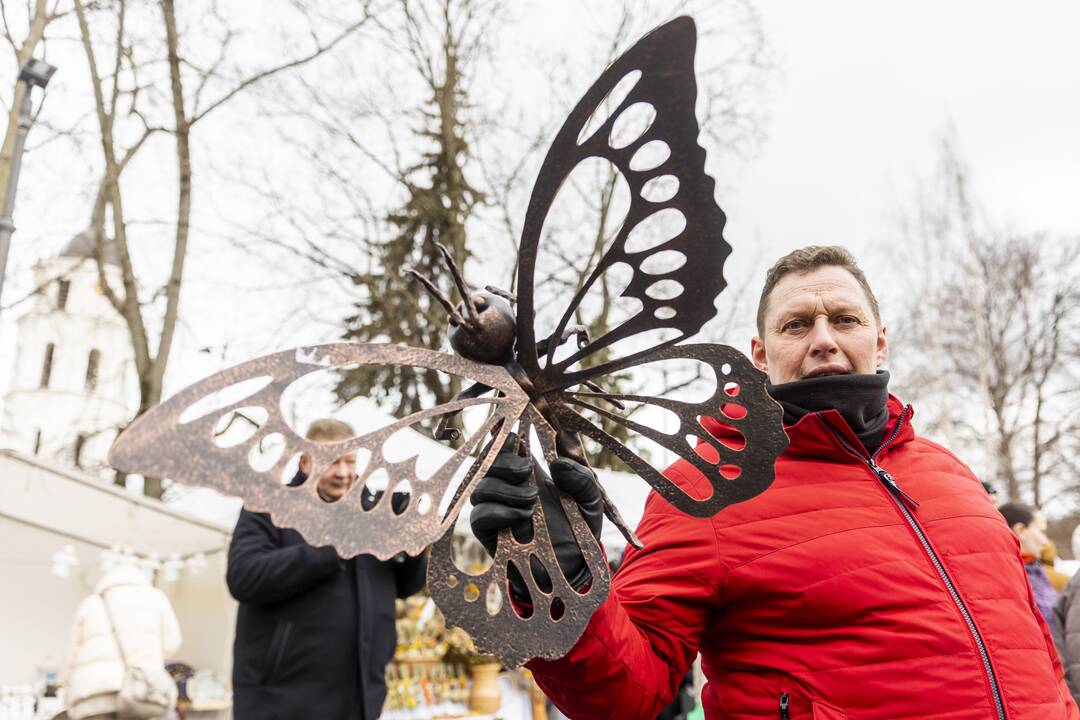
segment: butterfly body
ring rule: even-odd
[[[449,341],[452,349],[461,356],[477,362],[502,365],[512,358],[516,333],[516,317],[510,302],[504,298],[489,292],[471,293],[470,300],[477,313],[471,322],[468,318],[468,305],[463,301],[457,308],[462,317],[466,318],[466,322],[459,322],[452,317],[450,321]]]

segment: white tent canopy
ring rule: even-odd
[[[200,552],[208,554],[220,551],[232,530],[232,523],[212,523],[96,479],[33,457],[8,450],[0,450],[0,517],[31,525],[37,525],[75,540],[104,549],[114,546],[131,546],[142,554],[156,553],[163,557],[175,552],[186,557]]]
[[[210,523],[154,501],[135,496],[99,480],[8,450],[0,450],[0,566],[6,591],[0,597],[0,637],[4,648],[0,655],[0,686],[36,681],[47,666],[62,672],[71,621],[80,600],[91,592],[101,574],[101,554],[115,546],[131,549],[139,558],[159,557],[162,561],[175,554],[185,561],[202,554],[206,561],[206,568],[181,571],[175,580],[166,581],[159,572],[157,584],[168,594],[179,619],[185,640],[176,658],[201,669],[228,672],[236,603],[229,596],[223,580],[225,557],[232,526]],[[57,552],[69,553],[77,562],[65,577],[55,575],[53,557]]]

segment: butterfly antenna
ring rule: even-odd
[[[606,391],[595,383],[588,381],[583,381],[583,385],[592,392],[597,395],[604,395],[600,399],[604,400],[622,411],[626,409],[625,405],[616,398],[612,396]]]
[[[435,243],[450,271],[456,286],[461,296],[470,328],[479,330],[479,312],[472,298],[472,294],[463,277],[457,264],[447,248],[441,243]]]
[[[485,286],[485,291],[502,298],[513,304],[517,303],[517,296],[512,292],[490,285]]]
[[[429,294],[438,302],[442,305],[447,312],[452,322],[459,325],[465,325],[466,321],[457,311],[449,300],[438,287],[433,284],[429,279],[411,266],[404,266],[402,271],[411,275],[422,284]]]
[[[620,532],[630,545],[639,550],[645,547],[642,542],[621,516],[621,514],[601,483],[598,479],[594,481],[600,492],[604,508],[604,514]]]

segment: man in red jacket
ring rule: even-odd
[[[637,530],[645,548],[629,548],[605,603],[596,611],[579,641],[563,659],[529,663],[541,687],[570,718],[653,718],[670,700],[698,652],[707,682],[701,695],[707,719],[780,718],[784,720],[934,719],[945,720],[1080,720],[1048,632],[1027,586],[1016,540],[969,469],[948,450],[914,433],[911,408],[887,393],[888,373],[880,370],[889,348],[875,297],[851,255],[841,247],[807,247],[781,258],[769,271],[759,305],[758,334],[751,342],[752,361],[768,375],[770,394],[782,405],[790,446],[776,463],[776,479],[767,492],[706,519],[689,518],[653,492]],[[477,537],[491,550],[500,527],[509,527],[521,538],[538,494],[528,483],[529,461],[504,452],[476,489],[471,520]],[[541,477],[539,496],[547,508],[554,486],[573,496],[596,534],[602,521],[602,507],[587,469],[561,458],[550,466],[553,483]],[[562,567],[568,578],[580,578],[583,564],[565,527],[551,530]],[[665,475],[693,495],[707,494],[708,482],[682,460],[668,469]],[[714,435],[726,433],[723,423],[702,419]]]

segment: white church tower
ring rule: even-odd
[[[120,427],[129,420],[137,405],[137,382],[129,336],[124,322],[101,291],[94,255],[94,235],[88,230],[74,237],[58,257],[42,260],[34,266],[34,286],[38,289],[31,308],[17,322],[16,358],[10,388],[5,398],[0,436],[1,445],[95,473],[105,471],[107,451]],[[120,286],[120,272],[115,255],[107,259],[105,274],[112,286]]]

